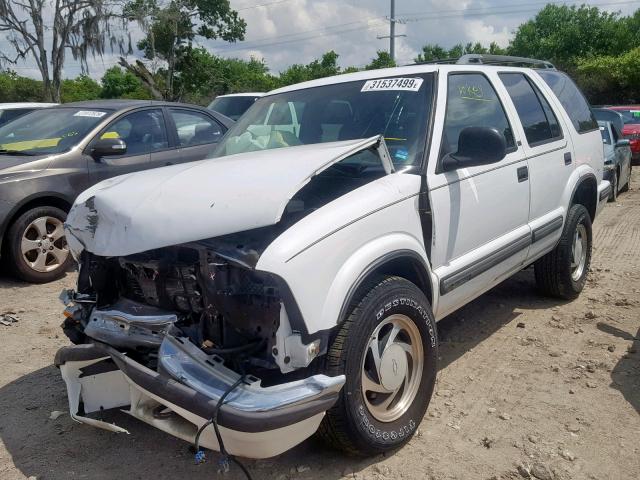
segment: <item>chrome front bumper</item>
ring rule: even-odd
[[[142,365],[116,349],[101,343],[95,343],[66,347],[58,351],[55,362],[60,369],[66,383],[71,416],[77,421],[117,432],[127,432],[122,428],[85,416],[104,409],[128,407],[125,412],[168,433],[192,443],[198,429],[212,417],[221,396],[240,378],[239,374],[225,367],[219,357],[207,355],[185,338],[177,338],[167,334],[160,347],[157,372]],[[345,381],[345,376],[331,377],[323,375],[314,375],[305,379],[263,388],[259,379],[249,375],[228,397],[218,413],[218,422],[227,451],[232,454],[253,458],[264,458],[278,455],[306,439],[316,431],[326,411],[334,404]],[[201,437],[201,445],[212,450],[220,450],[212,426],[207,426]],[[78,413],[81,403],[84,407],[84,414]]]

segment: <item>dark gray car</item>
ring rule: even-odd
[[[63,226],[67,211],[79,193],[101,180],[130,172],[197,160],[205,158],[233,122],[222,115],[197,106],[165,102],[121,100],[72,103],[32,112],[0,127],[0,240],[4,263],[19,279],[38,283],[50,281],[63,275],[71,260],[64,237]]]

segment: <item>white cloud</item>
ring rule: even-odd
[[[377,40],[378,35],[388,35],[389,0],[231,0],[232,7],[237,9],[248,25],[245,41],[231,44],[220,41],[205,41],[199,42],[216,54],[247,59],[252,57],[263,58],[273,72],[279,72],[294,63],[307,63],[334,49],[340,56],[339,61],[342,66],[362,66],[370,62],[378,50],[388,50],[388,40]],[[522,0],[515,3],[511,0],[464,0],[454,3],[449,0],[396,0],[396,16],[405,23],[397,25],[397,32],[408,36],[396,39],[396,57],[400,64],[411,63],[426,43],[437,43],[448,48],[457,43],[480,42],[486,45],[493,41],[505,47],[517,26],[533,16],[543,4],[536,2],[527,4]],[[117,55],[108,53],[102,58],[90,59],[90,75],[98,79],[106,69],[117,63]],[[17,65],[19,73],[39,77],[39,72],[34,67],[34,62],[30,60]],[[69,58],[64,75],[72,77],[80,73],[79,63]],[[622,9],[624,14],[630,14],[636,5],[603,7],[613,10]],[[131,25],[130,31],[136,39],[141,35],[136,25]],[[245,8],[268,3],[273,5],[256,8]],[[7,47],[0,35],[0,49]]]

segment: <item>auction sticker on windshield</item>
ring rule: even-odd
[[[84,117],[99,118],[103,117],[106,113],[107,112],[95,111],[79,111],[74,114],[74,116],[79,117]]]
[[[360,92],[377,91],[411,91],[418,92],[424,79],[420,78],[389,78],[387,79],[378,79],[366,81]]]

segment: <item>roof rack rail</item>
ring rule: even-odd
[[[548,61],[522,57],[502,55],[482,54],[466,54],[458,58],[441,59],[418,63],[433,64],[446,64],[469,65],[495,65],[516,66],[543,69],[556,69],[552,63]]]

